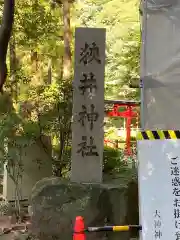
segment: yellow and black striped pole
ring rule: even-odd
[[[139,225],[124,225],[120,226],[111,226],[95,227],[89,227],[84,231],[89,232],[100,232],[104,231],[119,232],[123,232],[130,231],[136,229],[136,230],[140,230],[143,228]]]

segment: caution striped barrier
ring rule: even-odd
[[[73,236],[73,240],[86,240],[86,236],[85,233],[102,232],[106,231],[117,232],[132,231],[130,230],[136,229],[137,231],[142,230],[142,227],[139,225],[133,225],[115,226],[111,226],[93,227],[89,227],[85,228],[85,225],[84,220],[82,216],[77,216],[75,221],[74,228]]]
[[[155,131],[147,130],[145,131],[141,131],[137,133],[137,140],[156,140],[173,139],[180,139],[180,131],[178,130],[165,130],[167,131],[159,130]]]
[[[121,226],[111,226],[95,227],[89,227],[84,231],[89,232],[100,232],[104,231],[119,232],[124,232],[129,231],[134,229],[139,230],[143,229],[142,228],[141,226],[137,225],[123,225]]]

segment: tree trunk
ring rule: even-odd
[[[11,94],[15,99],[17,102],[17,97],[18,93],[17,92],[18,88],[16,78],[17,61],[16,54],[15,37],[13,34],[9,43],[10,59],[10,84]]]
[[[36,49],[38,40],[36,42],[36,46],[33,47],[35,48],[31,50],[31,58],[32,64],[33,76],[38,70],[38,52],[34,49]],[[32,13],[35,12],[37,12],[38,5],[38,3],[39,5],[38,0],[32,0]],[[36,20],[34,27],[36,30],[37,32],[37,26],[38,24]]]
[[[70,48],[71,41],[71,37],[70,20],[70,10],[71,2],[70,4],[69,0],[64,0],[63,3],[63,14],[64,32],[64,50],[63,67],[63,79],[65,80],[69,80],[71,76],[72,59],[71,58],[71,46]]]
[[[7,69],[6,60],[8,45],[10,38],[13,24],[14,20],[14,16],[15,0],[4,0],[4,4],[3,15],[2,21],[0,29],[0,89],[1,93],[3,91],[2,89],[4,84],[6,80],[7,74]]]
[[[47,84],[49,84],[49,86],[52,82],[52,59],[49,59],[48,66],[48,73]]]

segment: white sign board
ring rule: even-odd
[[[139,189],[140,223],[142,226],[142,240],[179,240],[180,238],[180,139],[163,139],[161,140],[142,140],[138,141],[138,150],[139,172]]]
[[[73,113],[72,136],[72,152],[71,175],[71,181],[76,182],[97,183],[102,182],[103,149],[103,145],[104,133],[103,129],[104,115],[104,83],[105,61],[105,29],[91,28],[77,28],[75,32],[75,63],[73,89]]]

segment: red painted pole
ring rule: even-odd
[[[132,111],[131,107],[128,106],[129,116],[127,117],[126,124],[126,144],[127,154],[130,155],[131,155],[131,120],[132,116],[131,118]]]

